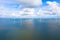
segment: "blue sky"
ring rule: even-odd
[[[59,2],[60,0],[42,0],[43,2],[50,1],[55,1]]]

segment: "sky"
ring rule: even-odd
[[[33,17],[39,17],[43,18],[48,17],[46,18],[51,17],[55,17],[56,19],[57,15],[59,18],[60,14],[60,1],[58,0],[0,0],[0,17],[12,17],[10,18],[16,17],[14,18],[18,17],[17,18],[27,17],[25,16],[30,17],[30,16]]]

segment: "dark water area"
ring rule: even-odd
[[[19,18],[21,19],[17,18],[0,18],[0,40],[60,40],[60,19],[56,18],[43,19],[37,18],[33,18],[35,19],[31,18]]]

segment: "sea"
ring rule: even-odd
[[[60,18],[0,18],[0,40],[60,40]]]

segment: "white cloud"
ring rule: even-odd
[[[17,17],[17,18],[37,18],[37,17],[40,17],[40,18],[49,18],[49,17],[55,17],[56,18],[57,16],[60,16],[60,6],[59,3],[56,2],[51,2],[49,1],[47,2],[48,5],[47,6],[41,7],[39,9],[38,8],[24,8],[22,10],[16,10],[16,9],[13,10],[14,9],[8,8],[3,6],[3,7],[0,7],[0,17],[11,17],[12,19],[14,17],[16,18]],[[38,10],[38,11],[37,10]],[[37,11],[37,12],[36,11]],[[36,12],[36,13],[35,13]]]
[[[16,1],[23,4],[30,6],[37,6],[42,4],[42,0],[14,0]]]
[[[9,18],[9,17],[14,18],[20,18],[25,17],[26,19],[26,16],[31,17],[29,16],[33,17],[34,15],[34,9],[32,8],[25,8],[21,10],[17,10],[9,9],[5,7],[0,7],[0,17],[4,17]]]
[[[26,6],[38,6],[42,4],[42,0],[0,0],[0,4],[9,4],[14,3],[18,3],[22,4]]]
[[[49,7],[50,7],[53,12],[57,13],[57,16],[60,16],[60,4],[54,1],[55,2],[50,2],[48,1],[47,3]]]

